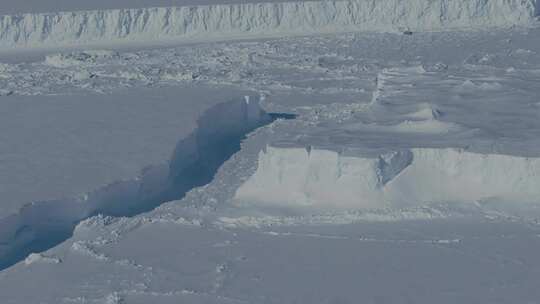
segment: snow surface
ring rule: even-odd
[[[514,28],[469,32],[415,33],[411,35],[364,33],[186,45],[172,48],[118,51],[67,51],[32,62],[4,63],[0,66],[0,104],[33,96],[33,106],[53,95],[116,96],[123,90],[158,92],[165,86],[189,86],[206,90],[212,86],[251,90],[265,96],[263,106],[266,111],[298,114],[294,119],[279,119],[250,133],[230,159],[212,162],[220,167],[206,185],[191,189],[182,199],[165,203],[148,212],[127,217],[96,215],[76,224],[73,234],[52,249],[19,258],[17,264],[0,272],[0,303],[8,303],[338,303],[536,303],[540,297],[537,285],[540,266],[536,251],[540,248],[536,161],[539,157],[540,30],[535,28]],[[304,153],[294,165],[308,165],[323,178],[330,178],[337,158],[348,158],[354,164],[370,164],[375,170],[362,171],[356,166],[348,168],[360,178],[370,177],[379,187],[365,189],[364,184],[354,183],[354,187],[317,183],[311,189],[321,206],[300,206],[301,200],[257,202],[260,196],[238,202],[238,194],[260,174],[287,168],[280,164],[263,172],[259,158],[278,157],[293,151]],[[381,192],[385,187],[409,193],[389,200],[392,204],[361,207],[342,205],[337,190]],[[31,214],[50,213],[56,221],[43,222],[53,229],[68,209],[53,202]],[[291,198],[290,188],[280,187],[271,194]],[[24,226],[15,235],[24,242],[32,230]],[[1,249],[14,245],[13,238],[0,241]],[[297,170],[282,179],[304,176],[305,171]],[[306,154],[322,161],[310,164]],[[269,182],[280,180],[269,173]]]
[[[402,31],[435,31],[455,29],[483,29],[491,27],[531,26],[537,13],[535,0],[416,0],[412,1],[396,0],[333,0],[329,1],[274,2],[219,4],[190,6],[97,10],[68,12],[9,14],[0,16],[0,49],[27,47],[53,47],[61,45],[76,45],[96,43],[130,41],[148,42],[164,40],[211,39],[295,35],[365,31],[389,32]]]

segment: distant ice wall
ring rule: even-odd
[[[237,190],[236,200],[239,204],[246,205],[257,204],[278,207],[300,207],[305,206],[325,208],[377,208],[408,207],[431,203],[471,203],[487,200],[505,201],[512,203],[540,203],[540,158],[531,158],[493,154],[479,154],[457,149],[444,149],[420,148],[383,154],[376,157],[348,156],[332,151],[315,149],[267,147],[266,151],[260,152],[258,170]]]
[[[316,33],[329,33],[355,31],[392,31],[408,29],[414,31],[435,31],[453,29],[499,27],[530,24],[537,13],[536,0],[333,0],[321,1],[222,4],[197,6],[103,10],[11,15],[0,16],[0,49],[23,47],[74,45],[125,41],[146,42],[165,40],[204,39],[223,39],[236,37],[301,35]]]

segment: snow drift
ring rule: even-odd
[[[300,207],[305,206],[327,208],[372,208],[407,207],[431,203],[469,203],[492,200],[516,203],[540,203],[540,158],[529,158],[506,155],[473,153],[457,149],[418,148],[382,154],[375,157],[365,157],[348,153],[339,153],[327,150],[296,148],[269,147],[260,153],[258,169],[237,191],[236,200],[241,204],[258,204],[281,207],[286,206]]]
[[[470,28],[501,27],[530,24],[537,13],[536,0],[335,0],[331,1],[311,1],[223,4],[193,6],[83,11],[8,15],[0,16],[0,49],[23,47],[71,45],[125,41],[146,42],[160,40],[166,40],[230,38],[235,37],[300,35],[316,33],[331,33],[353,31],[393,31],[400,30],[425,31]]]

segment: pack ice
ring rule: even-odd
[[[0,49],[23,47],[73,45],[126,41],[145,42],[160,40],[213,39],[220,38],[276,36],[365,31],[388,32],[409,30],[416,31],[436,31],[454,29],[521,26],[529,25],[537,15],[536,0],[383,0],[335,0],[331,1],[312,1],[245,3],[127,9],[112,9],[68,12],[32,13],[0,16]]]

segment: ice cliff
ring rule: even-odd
[[[194,39],[198,40],[246,37],[301,35],[317,33],[327,33],[365,31],[435,31],[451,29],[461,29],[495,27],[505,27],[530,24],[537,14],[536,0],[334,0],[332,1],[311,1],[223,4],[193,6],[103,10],[9,15],[0,16],[0,49],[23,47],[41,47],[66,45],[99,44],[115,42],[141,42]]]
[[[35,202],[26,205],[17,213],[0,220],[0,270],[5,268],[23,259],[30,253],[43,251],[56,245],[70,237],[77,223],[96,214],[119,217],[133,216],[153,209],[164,203],[182,198],[187,192],[196,187],[202,186],[212,181],[214,175],[222,164],[241,148],[241,142],[248,133],[279,118],[279,114],[268,114],[260,108],[258,98],[249,96],[244,99],[237,99],[214,106],[201,115],[198,121],[198,127],[191,135],[179,141],[169,162],[165,164],[148,167],[139,176],[129,180],[118,181],[77,197]]]
[[[270,146],[264,151],[260,152],[258,170],[237,190],[236,199],[240,204],[259,204],[277,207],[291,206],[296,207],[305,206],[327,208],[369,208],[408,207],[431,203],[471,203],[492,200],[514,203],[540,203],[540,158],[530,158],[506,155],[474,153],[459,149],[450,149],[418,148],[381,154],[377,156],[364,157],[353,153],[339,153],[333,151],[309,148],[283,148]]]

